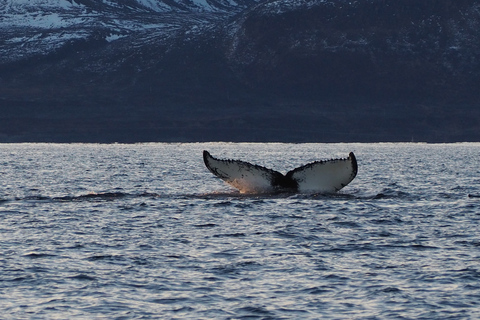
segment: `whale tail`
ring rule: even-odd
[[[358,169],[355,156],[352,151],[347,158],[313,162],[289,171],[286,175],[271,169],[239,160],[228,160],[214,158],[208,151],[204,150],[203,155],[204,162],[209,171],[230,185],[236,188],[242,193],[264,193],[287,192],[316,193],[332,193],[341,189],[347,185],[355,178]]]

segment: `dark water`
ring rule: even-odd
[[[74,145],[23,144],[0,145],[0,314],[3,319],[353,319],[480,319],[480,144],[429,145],[425,144],[247,144],[213,143],[209,144]],[[239,195],[208,172],[202,163],[201,152],[207,148],[216,157],[239,158],[285,172],[305,162],[333,157],[346,157],[351,150],[356,153],[359,164],[358,177],[339,194],[329,196],[288,194],[265,196]]]

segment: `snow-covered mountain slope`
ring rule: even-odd
[[[37,55],[47,55],[76,40],[103,39],[108,42],[114,41],[129,36],[133,47],[143,44],[147,46],[149,41],[165,40],[178,36],[178,32],[183,32],[187,38],[193,33],[197,33],[217,22],[225,19],[245,8],[249,4],[255,3],[255,0],[122,0],[118,1],[98,0],[2,0],[0,6],[0,64],[24,59]]]
[[[236,7],[244,7],[256,2],[255,0],[118,0],[114,1],[104,0],[2,0],[0,3],[2,13],[21,13],[27,11],[34,12],[75,10],[81,7],[83,10],[104,11],[115,11],[119,10],[167,12],[172,11],[188,11],[207,12],[229,11]]]

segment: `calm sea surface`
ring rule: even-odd
[[[480,144],[236,144],[232,143],[156,144],[128,145],[63,144],[0,144],[0,314],[3,319],[480,319]],[[311,161],[345,156],[355,151],[359,167],[357,178],[337,195],[309,195],[287,194],[259,196],[241,195],[208,172],[201,159],[204,148],[219,158],[238,158],[284,172]]]

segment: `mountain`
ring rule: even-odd
[[[337,0],[122,0],[33,0],[25,1],[3,0],[0,6],[0,141],[114,142],[161,141],[283,141],[291,142],[368,141],[403,141],[418,140],[431,142],[480,141],[479,83],[480,79],[480,4],[472,0],[359,0],[355,1]]]

